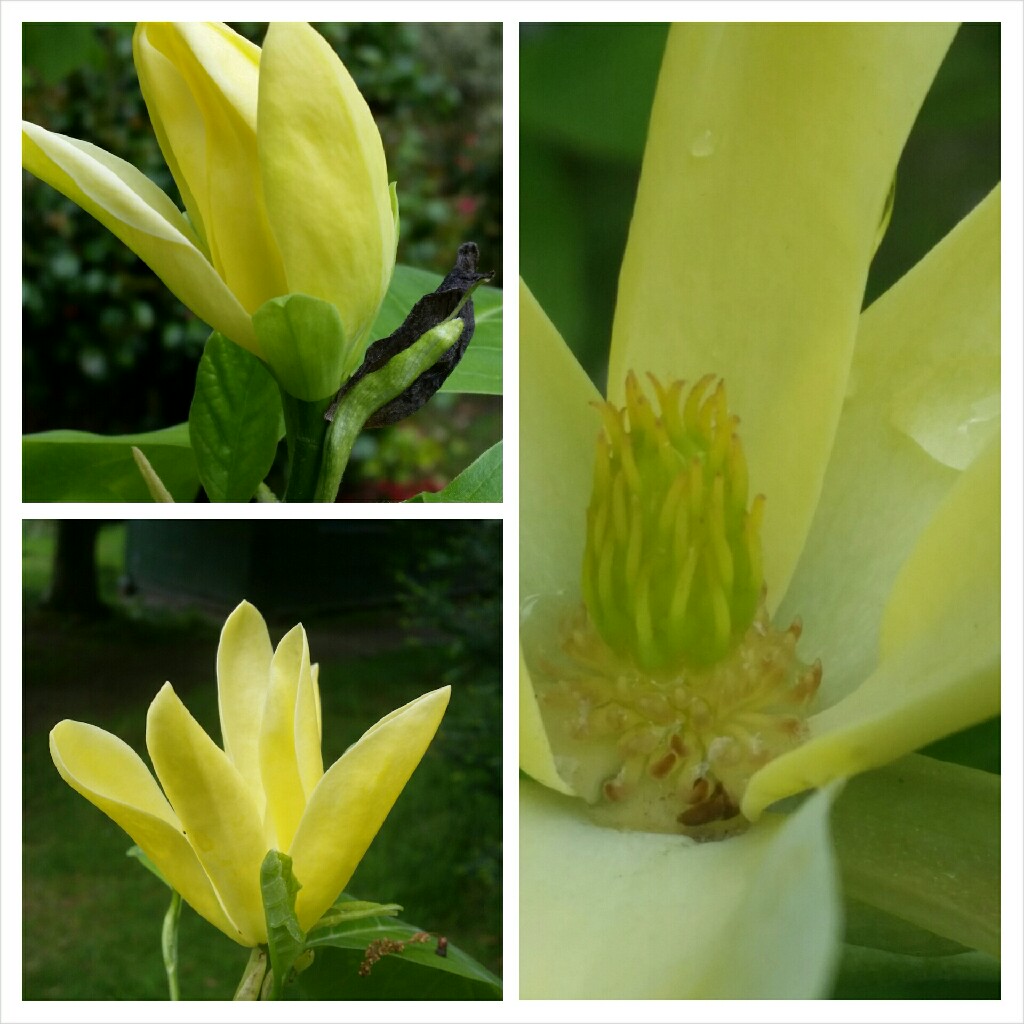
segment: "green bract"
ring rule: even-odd
[[[327,302],[296,294],[270,299],[253,314],[253,326],[263,352],[282,388],[300,401],[313,402],[332,396],[337,388],[330,383],[347,379],[358,364],[360,352],[346,345],[344,327],[336,307]]]
[[[450,687],[439,688],[392,712],[370,729],[325,773],[321,757],[321,723],[317,665],[311,665],[305,630],[296,625],[273,650],[263,618],[245,601],[230,615],[222,631],[217,663],[222,749],[200,728],[167,682],[152,702],[147,719],[147,745],[160,785],[136,753],[116,737],[94,726],[65,719],[50,734],[51,755],[63,779],[126,830],[169,883],[202,916],[242,946],[266,944],[267,928],[260,886],[260,869],[269,849],[289,854],[300,888],[294,909],[302,930],[310,929],[340,894],[432,739],[449,701]]]
[[[23,122],[23,166],[92,214],[145,261],[190,309],[229,339],[267,360],[286,384],[297,374],[289,359],[262,349],[250,317],[268,300],[298,292],[332,304],[339,313],[344,333],[322,339],[322,345],[344,345],[344,353],[321,357],[301,377],[322,377],[307,386],[320,398],[334,392],[342,383],[337,370],[357,366],[369,331],[391,280],[398,234],[397,198],[389,183],[382,143],[369,109],[337,55],[315,31],[304,23],[275,23],[270,27],[262,50],[223,25],[211,23],[139,23],[133,40],[136,68],[156,135],[184,202],[185,214],[136,168],[92,145]]]
[[[802,658],[823,661],[819,711],[808,719],[809,739],[752,774],[741,804],[750,830],[717,843],[695,844],[684,836],[618,831],[593,824],[550,745],[530,676],[544,670],[544,653],[530,646],[547,598],[579,606],[600,397],[526,287],[521,288],[521,591],[525,620],[520,702],[521,765],[532,778],[521,783],[521,992],[532,998],[802,998],[827,993],[842,929],[827,817],[842,779],[884,764],[999,711],[999,195],[998,188],[882,299],[861,313],[865,281],[901,149],[954,32],[953,25],[699,25],[674,26],[665,52],[616,304],[607,399],[621,408],[629,372],[655,375],[664,386],[713,374],[725,380],[749,467],[750,494],[766,496],[762,533],[767,603],[777,623],[803,617]],[[946,888],[916,887],[907,905],[885,887],[863,885],[856,897],[968,946],[985,933]],[[766,810],[775,801],[817,787],[821,789],[788,816]],[[998,886],[998,864],[988,860],[981,884]],[[871,800],[860,797],[858,815],[869,815]]]

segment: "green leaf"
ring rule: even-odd
[[[408,1001],[501,1000],[501,988],[493,982],[483,982],[441,970],[427,970],[417,963],[395,956],[385,956],[373,966],[369,974],[361,975],[360,970],[364,957],[363,949],[345,949],[322,946],[316,949],[314,963],[286,992],[286,997],[308,1000]],[[428,956],[435,956],[432,946],[426,947]]]
[[[421,929],[389,916],[363,916],[355,914],[315,928],[307,935],[307,946],[311,948],[330,947],[348,950],[359,950],[362,954],[353,960],[353,993],[359,993],[359,984],[366,979],[358,974],[358,966],[370,944],[384,939],[404,943],[404,949],[387,955],[371,966],[369,976],[379,973],[387,961],[397,958],[419,966],[450,974],[474,983],[478,990],[477,998],[500,998],[501,982],[493,973],[452,944],[441,942],[440,936],[430,935],[426,941],[413,941],[413,936],[425,936]],[[342,910],[350,900],[343,894],[332,910]],[[404,998],[396,993],[389,998]],[[418,983],[421,987],[426,982],[421,978]],[[444,950],[445,956],[438,953],[439,948]]]
[[[843,999],[1000,999],[1000,963],[994,958],[978,951],[952,955],[919,957],[846,944],[831,998]]]
[[[332,303],[303,294],[291,294],[267,300],[253,315],[252,321],[262,352],[282,388],[301,401],[315,402],[333,395],[361,361],[362,351],[357,351],[348,343],[340,315]]]
[[[845,894],[945,938],[998,957],[1000,949],[1000,779],[995,775],[913,754],[886,767],[851,778],[833,810],[833,833]]]
[[[496,288],[480,285],[473,294],[475,321],[474,335],[463,358],[440,390],[455,393],[502,394],[502,326],[503,292]],[[391,284],[370,334],[371,340],[387,337],[400,326],[414,304],[426,294],[435,290],[442,280],[441,276],[421,269],[400,265],[395,268]],[[487,270],[487,260],[485,252],[481,260],[482,269]]]
[[[470,502],[501,502],[502,493],[503,442],[498,441],[439,492],[423,492],[408,500],[414,503]]]
[[[902,919],[847,895],[844,899],[843,913],[844,921],[844,941],[849,945],[920,957],[950,956],[971,951],[967,947],[918,927]]]
[[[271,998],[279,999],[292,966],[306,947],[305,936],[295,916],[295,897],[301,886],[293,875],[291,857],[272,849],[267,854],[261,866],[260,879],[268,933],[268,944],[271,966],[273,973]]]
[[[198,367],[195,393],[189,415],[189,430],[200,478],[211,502],[248,502],[272,466],[281,434],[281,405],[277,384],[263,361],[214,331],[209,337]]]
[[[65,501],[107,501],[150,502],[150,493],[132,455],[132,446],[140,448],[175,500],[193,502],[199,486],[199,477],[189,439],[188,423],[152,432],[113,436],[106,436],[73,430],[60,430],[28,435],[22,438],[23,500],[42,502]]]
[[[313,938],[319,929],[329,929],[340,924],[346,924],[359,919],[369,917],[395,917],[403,908],[397,904],[383,904],[353,899],[342,893],[334,904],[320,919],[309,933],[308,938]]]

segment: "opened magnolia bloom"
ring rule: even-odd
[[[605,400],[597,392],[525,285],[521,289],[521,765],[521,986],[530,998],[797,998],[827,995],[844,930],[830,820],[842,863],[844,892],[898,951],[999,954],[998,779],[911,752],[999,713],[999,193],[996,189],[888,293],[862,313],[865,277],[887,219],[897,159],[956,28],[944,25],[734,25],[676,25],[668,36],[619,286]]]
[[[253,947],[268,942],[260,885],[260,867],[270,849],[288,854],[300,886],[294,910],[304,931],[313,926],[341,892],[436,733],[451,694],[448,686],[426,694],[378,721],[325,772],[321,757],[321,718],[317,665],[311,665],[306,634],[301,624],[292,629],[273,650],[263,618],[253,606],[243,601],[223,626],[217,660],[218,693],[223,750],[202,730],[167,682],[152,702],[147,719],[147,745],[159,785],[141,758],[118,738],[94,726],[68,720],[58,723],[50,734],[51,756],[65,781],[120,825],[137,843],[170,884],[195,911],[241,945]]]
[[[381,138],[366,103],[335,51],[308,24],[272,23],[262,50],[221,23],[139,23],[132,40],[137,74],[158,141],[185,205],[184,212],[137,168],[93,145],[23,122],[23,166],[93,215],[136,253],[197,316],[229,339],[265,360],[288,392],[307,402],[333,394],[360,363],[371,326],[392,278],[398,234],[398,207],[394,186],[389,184]],[[260,331],[252,316],[269,301],[295,292],[321,300],[337,309],[337,321],[300,334],[300,344],[279,342],[280,330]]]

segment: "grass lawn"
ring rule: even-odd
[[[164,999],[167,993],[160,950],[160,927],[168,902],[166,889],[125,853],[132,840],[60,779],[49,756],[47,734],[59,718],[74,718],[107,728],[145,757],[145,710],[162,683],[169,679],[193,715],[219,743],[215,679],[215,655],[219,624],[196,616],[135,614],[125,602],[114,603],[114,615],[96,623],[75,623],[55,618],[39,605],[48,563],[47,538],[34,526],[26,528],[25,556],[23,854],[24,999]],[[450,708],[435,740],[346,890],[359,898],[400,903],[404,920],[443,935],[497,973],[501,972],[501,782],[473,766],[490,765],[501,744],[501,721],[486,721],[493,704],[471,683],[455,683]],[[384,714],[443,682],[450,665],[442,647],[394,634],[379,616],[306,622],[313,658],[320,661],[325,767]],[[180,969],[182,999],[230,999],[248,953],[185,907],[181,918]],[[123,528],[109,527],[100,532],[101,589],[112,602],[123,551]],[[275,644],[291,624],[270,623]]]

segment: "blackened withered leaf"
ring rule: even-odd
[[[400,327],[387,337],[374,342],[367,348],[363,363],[342,387],[325,415],[326,420],[331,420],[338,405],[347,392],[366,376],[381,368],[396,355],[408,348],[426,333],[447,319],[476,285],[491,279],[493,273],[477,273],[479,253],[476,243],[466,242],[459,246],[455,265],[435,291],[417,301]],[[474,333],[475,322],[472,298],[468,297],[457,315],[463,322],[463,330],[457,342],[431,367],[419,376],[405,391],[373,413],[366,423],[366,427],[380,427],[396,423],[420,409],[439,389],[461,359]]]

